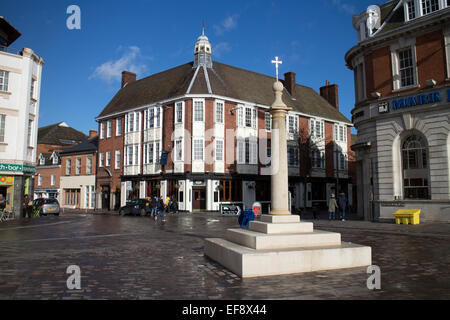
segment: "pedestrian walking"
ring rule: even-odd
[[[24,195],[24,199],[22,205],[22,209],[24,219],[25,218],[32,218],[32,202],[28,195]]]
[[[151,203],[151,217],[156,217],[158,210],[158,199],[155,195],[153,198],[152,196]]]
[[[335,214],[336,208],[338,208],[339,207],[336,201],[335,196],[336,195],[332,194],[328,204],[329,218],[330,221],[331,219],[335,220]]]
[[[164,222],[165,220],[165,215],[166,205],[165,205],[163,196],[162,195],[159,199],[158,204],[158,213],[156,217],[155,215],[155,220],[156,222],[157,218],[161,216],[161,221]]]
[[[347,204],[347,201],[346,196],[344,192],[342,192],[339,194],[338,201],[340,215],[340,219],[343,221],[345,221],[345,216]]]

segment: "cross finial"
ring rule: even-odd
[[[279,71],[278,73],[279,65],[280,64],[284,63],[283,62],[279,60],[278,61],[278,56],[274,58],[276,59],[271,61],[273,62],[272,63],[276,65],[276,78],[278,83],[279,75]]]

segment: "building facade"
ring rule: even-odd
[[[96,208],[96,180],[97,162],[98,136],[94,136],[91,130],[91,137],[87,140],[71,148],[65,150],[60,153],[61,157],[61,172],[60,185],[62,193],[60,204],[64,208],[92,210]]]
[[[358,34],[358,44],[349,50],[346,55],[347,66],[355,73],[355,106],[352,111],[353,121],[358,132],[357,140],[353,148],[356,152],[357,160],[358,212],[367,219],[392,220],[394,212],[401,208],[422,209],[422,220],[450,221],[450,125],[449,121],[450,89],[450,2],[440,0],[411,0],[407,1],[389,1],[380,6],[381,22],[379,29],[369,30],[366,24],[367,12],[354,17],[353,22]]]
[[[61,204],[62,198],[62,190],[60,186],[60,178],[63,171],[61,167],[61,157],[60,153],[64,150],[71,148],[84,141],[88,138],[85,134],[69,126],[64,122],[63,122],[39,128],[38,132],[36,168],[36,172],[34,190],[34,198],[56,198]],[[90,133],[96,136],[96,130]]]
[[[273,101],[272,87],[275,78],[212,61],[211,44],[203,33],[198,39],[194,48],[194,61],[137,81],[136,75],[128,72],[123,72],[122,87],[97,118],[99,125],[99,169],[97,192],[102,195],[101,208],[116,208],[132,198],[145,198],[154,195],[170,196],[178,201],[180,210],[191,211],[219,211],[222,204],[232,202],[248,209],[255,201],[270,202],[270,143],[272,132],[271,118],[268,110]],[[289,164],[291,203],[294,208],[312,207],[314,203],[326,205],[327,198],[338,188],[348,194],[351,201],[353,193],[352,179],[349,175],[348,158],[352,153],[350,146],[350,136],[351,122],[339,112],[338,87],[327,83],[321,90],[321,96],[310,88],[296,84],[295,73],[289,72],[282,81],[285,87],[284,102],[292,109],[287,118]],[[120,135],[116,131],[120,124]]]
[[[33,193],[37,146],[37,133],[39,114],[40,94],[42,70],[44,62],[42,58],[35,54],[31,49],[25,48],[19,51],[9,47],[21,34],[7,21],[0,16],[0,191],[7,199],[6,209],[13,211],[16,218],[21,217],[22,203],[25,195],[32,197]]]

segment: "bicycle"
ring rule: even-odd
[[[6,222],[6,221],[14,219],[14,217],[13,213],[5,210],[0,210],[0,222]]]

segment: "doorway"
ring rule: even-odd
[[[102,186],[102,209],[110,210],[110,187],[108,186]]]
[[[206,188],[193,188],[193,200],[192,198],[193,204],[193,210],[196,211],[206,210]]]

